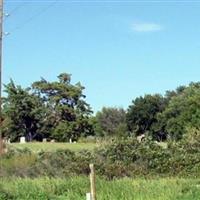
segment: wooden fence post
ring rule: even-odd
[[[90,169],[90,179],[91,193],[91,197],[92,199],[90,200],[96,200],[96,192],[95,177],[95,173],[94,164],[91,164],[89,165]]]

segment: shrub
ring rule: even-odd
[[[147,138],[145,141],[141,142],[134,138],[120,139],[122,140],[113,139],[96,149],[92,152],[87,150],[76,152],[68,150],[58,150],[54,152],[41,152],[37,154],[33,154],[28,150],[10,150],[10,152],[2,158],[2,166],[0,170],[0,176],[6,176],[35,177],[39,176],[60,177],[78,175],[89,175],[89,164],[94,163],[98,175],[111,179],[121,177],[153,176],[172,176],[176,175],[181,176],[191,176],[200,177],[200,131],[196,129],[188,129],[189,133],[180,141],[178,143],[170,142],[167,147],[163,147]]]

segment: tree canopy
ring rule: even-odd
[[[157,122],[157,118],[156,117],[158,113],[163,111],[166,105],[166,100],[161,95],[157,94],[155,95],[146,95],[143,97],[139,97],[132,101],[132,105],[130,105],[128,109],[126,119],[127,117],[127,123],[129,130],[137,135],[140,135],[146,133],[146,132],[151,130],[152,125],[156,123]]]
[[[8,97],[4,98],[3,108],[4,116],[3,127],[3,131],[4,135],[11,138],[11,140],[16,140],[21,136],[26,136],[27,140],[29,141],[37,137],[41,134],[42,134],[41,129],[43,125],[45,114],[44,110],[44,106],[40,98],[34,94],[30,93],[30,89],[24,89],[20,86],[16,86],[13,81],[11,79],[10,83],[5,86],[5,93],[6,91]]]
[[[90,135],[94,135],[98,137],[126,137],[132,135],[136,136],[145,134],[158,141],[167,139],[178,140],[182,138],[184,134],[188,134],[188,129],[200,129],[200,83],[191,83],[187,86],[180,86],[176,89],[172,91],[166,91],[165,95],[157,94],[152,95],[148,94],[135,98],[129,106],[127,110],[121,108],[111,107],[104,107],[93,116],[91,108],[85,99],[86,97],[83,92],[85,88],[80,83],[72,84],[71,79],[71,74],[65,73],[60,73],[55,81],[50,82],[42,77],[40,81],[35,81],[30,87],[26,88],[16,85],[12,79],[5,87],[6,96],[3,100],[3,108],[2,106],[3,115],[2,132],[4,136],[9,138],[13,141],[18,141],[20,136],[25,136],[27,141],[38,140],[42,140],[42,138],[54,139],[57,141],[68,141],[69,139],[76,140],[80,137],[84,137]]]
[[[161,129],[166,133],[168,137],[174,140],[176,140],[181,139],[184,134],[186,133],[187,128],[195,128],[199,129],[200,127],[200,83],[191,83],[189,86],[184,88],[181,93],[171,98],[168,105],[164,111],[158,115],[158,126],[159,128],[157,130]]]
[[[95,118],[96,121],[95,122],[94,121],[96,134],[97,134],[100,136],[117,136],[121,135],[121,136],[125,135],[127,131],[126,122],[126,114],[125,110],[121,108],[107,107],[103,107],[101,111],[97,112]]]
[[[29,142],[40,134],[44,137],[46,136],[57,140],[58,141],[68,141],[70,138],[75,140],[82,135],[87,135],[92,133],[92,127],[89,123],[89,117],[92,112],[90,106],[86,102],[83,93],[84,87],[79,83],[75,84],[71,84],[71,74],[63,73],[58,76],[58,81],[53,82],[49,82],[43,78],[39,81],[34,82],[31,88],[25,89],[19,86],[15,86],[14,82],[11,79],[11,82],[5,86],[7,95],[4,102],[4,112],[6,116],[4,122],[5,128],[4,133],[13,140],[18,140],[20,136],[25,136]]]

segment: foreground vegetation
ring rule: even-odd
[[[89,191],[89,163],[95,163],[97,177],[97,188],[98,200],[105,200],[109,199],[114,200],[188,200],[199,199],[200,193],[200,131],[196,129],[190,129],[188,134],[180,141],[175,143],[170,142],[164,147],[149,139],[140,142],[135,138],[131,138],[111,140],[104,144],[95,148],[75,150],[63,149],[50,149],[47,151],[39,151],[33,148],[24,148],[22,144],[15,145],[8,149],[8,153],[1,157],[0,162],[0,200],[33,200],[37,199],[44,200],[81,200],[85,198],[85,194]],[[27,145],[38,145],[37,144],[24,144]],[[80,144],[70,144],[75,146]],[[90,144],[84,144],[89,146]]]
[[[132,138],[117,140],[119,139],[107,141],[107,143],[90,150],[85,149],[73,151],[68,149],[59,149],[55,151],[35,151],[25,148],[10,148],[7,154],[2,157],[1,160],[0,177],[29,177],[34,178],[43,176],[54,177],[60,177],[58,178],[84,175],[88,175],[89,171],[88,167],[90,163],[95,163],[97,175],[105,178],[109,180],[112,180],[116,178],[131,177],[158,177],[156,176],[169,177],[173,176],[180,177],[196,177],[200,178],[200,131],[192,128],[189,135],[188,133],[180,142],[174,143],[169,143],[164,147],[149,139],[142,142],[139,142],[136,138]],[[79,144],[71,144],[75,146]]]
[[[107,181],[103,179],[97,179],[97,194],[98,200],[190,200],[199,199],[200,193],[199,186],[200,188],[200,179],[179,179],[175,178],[157,179],[149,179],[151,180],[143,179],[130,179],[126,178],[119,180]],[[11,180],[7,179],[3,179],[0,184],[0,200],[13,200],[11,199],[20,200],[33,200],[37,199],[44,200],[81,200],[85,199],[85,195],[89,190],[89,181],[87,177],[78,177],[62,179],[51,179],[44,177],[46,178],[30,179],[17,179]]]

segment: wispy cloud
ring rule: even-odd
[[[145,23],[139,22],[141,23],[133,23],[131,27],[133,31],[138,32],[153,32],[160,31],[164,28],[160,25],[155,23]]]

